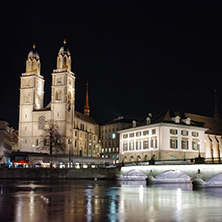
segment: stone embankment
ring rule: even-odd
[[[117,168],[88,168],[84,169],[66,168],[62,169],[56,168],[0,168],[0,179],[115,179],[117,174],[118,173],[120,169],[116,167]]]

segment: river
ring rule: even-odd
[[[222,221],[222,188],[214,188],[198,190],[193,191],[191,184],[171,184],[147,186],[145,182],[122,182],[106,180],[39,180],[35,181],[27,180],[0,180],[0,222],[69,222],[73,221],[78,222],[105,221],[147,222],[207,222]]]

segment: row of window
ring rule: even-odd
[[[149,159],[148,160],[148,155],[145,155],[143,160],[139,154],[135,159],[133,156],[128,157],[130,158],[128,159],[126,155],[123,160],[124,162],[128,162],[129,160],[129,162],[140,161],[148,161]]]
[[[144,130],[146,131],[141,132],[143,131],[139,131],[135,133],[123,134],[123,139],[131,138],[135,137],[139,137],[143,135],[144,136],[149,135],[149,130]],[[156,129],[152,129],[151,132],[152,135],[155,135],[156,133]]]
[[[112,134],[106,135],[101,137],[102,141],[104,139],[116,139],[117,137],[118,136],[114,133]]]
[[[63,84],[64,81],[65,83],[65,78],[62,79],[61,77],[57,77],[57,84],[59,85]],[[70,79],[68,79],[68,84],[72,86],[72,80]]]
[[[105,129],[106,130],[102,129],[102,134],[109,132],[109,133],[118,131],[118,127],[117,125],[116,130],[113,126],[111,130],[111,128],[107,129],[109,130]]]
[[[140,150],[144,149],[155,148],[153,149],[157,148],[157,139],[158,138],[154,137],[153,138],[145,140],[138,140],[134,142],[134,141],[124,142],[123,145],[123,151],[127,151]]]
[[[119,148],[118,147],[114,148],[115,147],[111,148],[102,148],[101,152],[104,153],[118,152],[119,152]]]
[[[78,124],[79,123],[74,122],[74,128],[75,128],[85,131],[92,132],[92,129],[91,128],[87,129],[87,125],[86,125],[82,123]]]
[[[123,151],[124,151],[143,150],[153,148],[157,148],[157,138],[155,137],[150,139],[144,140],[139,140],[135,141],[123,142]],[[177,149],[178,147],[178,139],[172,137],[170,140],[170,148],[173,149]],[[181,149],[187,150],[188,148],[189,150],[189,142],[187,138],[181,140]],[[194,140],[192,140],[192,150],[199,150],[200,148],[200,141],[196,139]]]
[[[47,140],[45,139],[42,140],[36,139],[35,143],[36,144],[32,146],[34,147],[35,145],[36,147],[44,145],[45,147],[47,144]],[[93,148],[91,149],[95,149],[96,145],[94,144],[89,143],[89,147],[88,145],[89,149]],[[72,144],[72,140],[70,139],[68,139],[67,142],[67,144],[70,144],[68,145]],[[74,147],[77,147],[77,142],[78,141],[74,140]],[[24,143],[26,143],[29,141],[26,139],[25,138]],[[87,144],[85,142],[85,149],[87,148]]]
[[[114,145],[119,143],[118,142],[113,140],[112,142],[110,141],[106,142],[108,141],[103,142],[103,147],[106,147],[107,145],[110,146],[116,146]]]
[[[93,134],[89,134],[89,139],[90,140],[92,140],[92,137],[94,142],[95,140],[96,142],[96,136],[95,135],[93,136],[91,135]],[[85,139],[87,139],[87,136],[88,134],[84,133],[82,135],[82,132],[80,132],[79,135],[80,138],[83,138],[84,136],[83,135],[85,134]],[[75,137],[77,137],[77,131],[75,131]]]
[[[176,129],[170,129],[170,134],[175,135],[179,134],[178,133],[178,130]],[[181,130],[181,135],[186,136],[190,135],[188,134],[190,133],[186,130]],[[200,134],[196,131],[192,131],[191,135],[194,137],[198,137],[199,135]]]
[[[170,141],[170,148],[175,149],[179,148],[178,147],[178,139],[176,138],[171,138]],[[192,140],[192,150],[199,150],[200,148],[200,141],[196,139],[194,140]],[[188,139],[182,139],[181,142],[181,149],[187,150],[188,148],[189,150],[189,143]]]

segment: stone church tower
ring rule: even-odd
[[[60,135],[64,136],[66,141],[68,141],[68,147],[70,143],[71,145],[73,129],[74,115],[75,88],[75,77],[73,72],[71,72],[71,56],[69,50],[66,45],[66,43],[64,40],[64,45],[60,49],[57,58],[57,69],[53,70],[52,77],[51,105],[52,119],[58,127],[58,132],[59,130]],[[67,148],[70,150],[70,147]]]
[[[20,93],[19,116],[19,131],[18,150],[26,152],[39,152],[44,143],[44,130],[48,128],[51,121],[58,126],[58,132],[61,137],[61,142],[65,144],[65,153],[70,154],[84,156],[98,156],[100,152],[99,135],[99,125],[88,115],[90,114],[88,99],[88,82],[87,85],[86,105],[84,108],[84,114],[77,112],[74,105],[75,99],[75,76],[71,69],[71,55],[65,41],[60,49],[57,56],[57,67],[53,71],[52,75],[51,96],[51,102],[45,107],[43,107],[44,91],[44,78],[40,73],[40,69],[41,65],[40,61],[40,57],[36,50],[34,45],[32,50],[29,53],[26,62],[26,72],[22,74],[21,78]],[[47,152],[45,149],[41,152]]]
[[[20,89],[19,122],[19,136],[20,134],[19,143],[19,148],[20,150],[22,143],[25,150],[29,149],[33,144],[32,138],[33,136],[33,125],[34,117],[33,112],[37,110],[41,110],[43,108],[44,86],[44,79],[40,72],[40,68],[41,64],[40,61],[40,57],[38,53],[35,48],[35,45],[33,45],[33,49],[29,53],[26,62],[26,73],[22,73],[20,84]]]
[[[66,151],[70,150],[69,144],[72,140],[74,116],[75,81],[75,77],[73,72],[71,72],[71,55],[65,41],[58,53],[57,60],[57,68],[52,72],[51,103],[45,108],[43,108],[44,90],[44,78],[40,73],[40,57],[34,46],[32,50],[29,53],[26,62],[26,73],[23,73],[21,77],[20,94],[19,123],[19,150],[24,151],[35,152],[38,147],[42,145],[43,141],[43,135],[47,122],[52,121],[58,126],[58,131],[66,145]]]

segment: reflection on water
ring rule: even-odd
[[[193,221],[202,222],[221,221],[222,215],[221,207],[222,195],[222,188],[213,188],[193,191],[190,184],[166,184],[147,186],[145,182],[129,181],[116,182],[112,181],[75,180],[39,181],[0,180],[0,221],[31,222],[48,222],[85,221],[89,222],[94,221],[133,221],[166,222],[176,221],[187,222]]]

